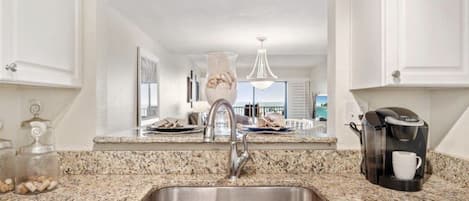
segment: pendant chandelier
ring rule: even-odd
[[[257,54],[254,65],[253,64],[252,70],[248,76],[245,78],[256,88],[261,89],[265,89],[271,86],[278,78],[277,76],[273,74],[268,63],[266,50],[263,46],[263,43],[266,39],[266,37],[257,37],[257,40],[261,42],[261,48],[257,50]]]

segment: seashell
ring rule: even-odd
[[[51,180],[49,187],[48,186],[47,190],[51,190],[55,188],[56,186],[57,188],[58,182],[54,180],[52,182]]]
[[[39,192],[41,192],[45,190],[50,186],[51,182],[48,180],[44,180],[43,182],[39,184],[38,188],[37,188]]]
[[[37,190],[38,188],[42,183],[43,182],[41,182],[34,181],[32,182],[33,184],[36,188]]]
[[[263,117],[258,119],[257,126],[259,127],[278,128],[284,128],[286,125],[285,119],[284,119],[283,115],[282,115],[278,113],[270,113]]]
[[[36,178],[36,181],[43,182],[45,179],[46,181],[46,176],[40,176]]]
[[[2,182],[0,184],[0,191],[1,193],[5,193],[5,192],[9,191],[9,186],[5,184]]]
[[[225,72],[220,74],[219,75],[220,80],[225,81],[228,79],[225,74],[227,73]]]
[[[217,84],[218,84],[216,79],[210,79],[207,83],[207,88],[216,88]]]
[[[184,125],[180,123],[179,122],[177,119],[175,123],[177,124],[175,126],[179,128],[182,127],[184,127]]]
[[[28,193],[28,190],[24,184],[25,183],[22,183],[18,185],[17,184],[15,192],[20,194],[24,194]]]
[[[184,124],[183,124],[179,122],[181,120],[171,120],[165,119],[159,122],[154,123],[153,125],[157,125],[158,128],[175,128],[184,127]],[[51,181],[55,179],[49,178],[50,182]]]
[[[171,128],[174,127],[174,123],[172,122],[170,122],[164,126],[167,128]]]
[[[230,73],[225,73],[223,81],[224,84],[229,86],[229,88],[230,90],[233,82],[230,75],[228,74]]]
[[[231,89],[233,87],[233,83],[237,82],[232,72],[226,71],[227,72],[223,72],[212,75],[208,78],[207,85],[208,88],[217,88],[219,85],[224,84],[223,87],[229,86],[228,87],[228,89]]]
[[[266,124],[267,126],[267,121],[263,118],[259,118],[256,125],[258,126],[256,127],[267,127]]]
[[[13,180],[11,178],[7,178],[7,180],[6,178],[4,183],[8,185],[13,184]],[[0,180],[0,182],[1,182],[1,181]]]
[[[234,83],[234,78],[230,72],[225,72],[226,81],[231,84],[233,81]]]
[[[284,127],[286,126],[286,122],[285,119],[283,115],[279,113],[270,113],[266,115],[265,118],[269,120],[269,121],[274,123],[274,124],[279,126],[280,127]]]
[[[231,87],[229,84],[225,83],[220,83],[218,86],[218,87],[226,89],[230,89]]]
[[[36,185],[35,185],[31,182],[27,182],[23,184],[25,185],[24,186],[31,192],[35,192],[37,189]]]

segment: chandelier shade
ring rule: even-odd
[[[268,62],[267,55],[267,51],[263,46],[263,41],[267,40],[266,39],[265,37],[259,37],[257,38],[261,43],[261,48],[257,50],[257,55],[254,64],[250,73],[246,78],[255,88],[261,89],[265,89],[271,86],[278,78],[271,70]]]

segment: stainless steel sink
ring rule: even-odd
[[[262,187],[258,186],[252,186],[250,187],[168,187],[156,190],[149,195],[145,201],[325,201],[322,197],[312,189],[300,187],[288,187],[266,186]]]

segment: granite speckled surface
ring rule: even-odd
[[[428,157],[430,162],[430,166],[429,170],[435,175],[457,184],[465,188],[469,188],[469,161],[457,158],[443,154],[435,152],[429,152],[427,157]]]
[[[224,150],[207,150],[205,151],[67,151],[59,152],[61,159],[61,167],[64,174],[116,174],[120,175],[131,174],[149,175],[162,174],[226,174],[228,156],[228,152]],[[361,159],[361,153],[357,151],[308,150],[252,150],[250,153],[251,159],[244,169],[249,173],[267,174],[271,173],[280,174],[338,173],[348,172],[353,173],[359,172],[359,167]],[[427,172],[448,180],[459,184],[465,187],[469,187],[469,161],[464,160],[431,151],[427,155],[428,163]]]
[[[246,171],[242,178],[235,182],[230,182],[225,179],[227,167],[227,151],[125,151],[111,152],[83,151],[77,152],[69,151],[60,153],[62,163],[61,167],[64,174],[60,181],[60,188],[48,193],[31,196],[26,196],[9,193],[0,196],[0,201],[13,200],[67,201],[108,200],[141,200],[153,190],[168,186],[247,186],[270,185],[302,186],[315,189],[327,200],[351,201],[424,200],[453,200],[457,201],[469,200],[468,174],[469,162],[430,151],[428,155],[432,175],[428,175],[422,191],[413,193],[390,190],[371,184],[359,173],[360,151],[278,150],[260,150],[251,152],[253,158],[246,167]]]
[[[457,186],[435,176],[431,176],[426,182],[422,191],[412,193],[395,191],[379,187],[368,182],[360,175],[356,173],[354,174],[322,174],[318,175],[310,174],[299,174],[295,175],[289,174],[250,175],[243,177],[235,182],[230,182],[224,179],[224,175],[154,175],[150,176],[146,175],[71,175],[62,177],[60,188],[50,192],[34,196],[23,196],[10,193],[0,196],[0,200],[27,200],[50,201],[102,201],[115,200],[138,201],[143,199],[150,191],[167,186],[242,186],[277,185],[310,187],[317,190],[318,193],[328,200],[335,201],[397,201],[402,200],[417,201],[426,200],[430,201],[449,200],[459,201],[469,200],[469,190]]]
[[[99,144],[134,143],[204,143],[203,141],[202,132],[190,134],[139,134],[134,130],[130,130],[126,131],[118,132],[111,135],[98,136],[94,138],[94,143]],[[323,133],[314,131],[296,131],[288,134],[261,134],[249,133],[248,140],[251,143],[334,143],[338,142],[336,137],[331,137]],[[216,136],[215,143],[227,143],[229,140],[229,136]]]
[[[65,174],[116,174],[120,175],[131,174],[149,175],[160,174],[226,174],[228,167],[228,151],[221,150],[219,151],[212,150],[208,151],[72,151],[60,152],[61,160],[61,168]],[[360,156],[360,152],[356,151],[307,150],[250,150],[251,159],[244,168],[248,173],[269,174],[281,174],[290,173],[295,174],[353,172],[359,172]]]

